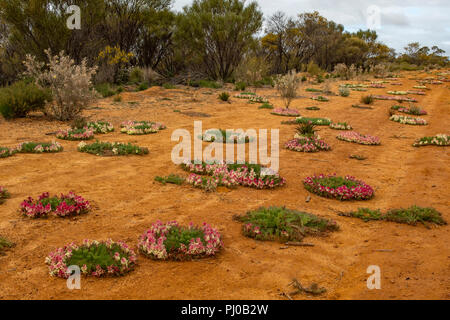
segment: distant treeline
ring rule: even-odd
[[[258,72],[267,75],[285,73],[290,69],[303,70],[315,66],[326,71],[332,71],[336,65],[341,63],[368,71],[371,66],[383,63],[402,69],[412,69],[428,66],[445,66],[450,62],[439,47],[423,47],[417,42],[410,43],[402,54],[397,54],[393,49],[378,41],[377,33],[372,30],[361,30],[355,33],[346,32],[343,25],[328,20],[317,12],[300,13],[293,19],[280,12],[265,19],[257,3],[237,0],[195,0],[178,13],[171,9],[173,0],[0,0],[0,86],[17,80],[24,70],[23,61],[28,53],[45,62],[48,57],[43,50],[50,49],[55,55],[63,50],[79,64],[85,57],[89,65],[99,66],[96,82],[117,81],[132,65],[153,71],[165,79],[172,79],[176,82],[202,78],[206,79],[230,81],[235,80],[237,75],[256,71],[246,69],[252,66],[259,66]],[[81,10],[81,30],[68,30],[66,23],[69,16],[66,12],[69,5],[78,5]]]

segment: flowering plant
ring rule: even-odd
[[[392,121],[402,123],[400,124],[417,125],[427,125],[427,121],[421,118],[416,118],[407,116],[397,115],[392,115],[389,119]]]
[[[78,140],[89,140],[94,138],[94,132],[86,127],[85,128],[79,129],[71,129],[58,131],[56,135],[57,138],[65,140],[73,140],[71,141]]]
[[[295,109],[281,108],[276,108],[270,113],[274,115],[287,116],[300,116],[299,111]]]
[[[407,93],[410,94],[422,95],[426,95],[426,93],[422,91],[414,90],[408,90]]]
[[[300,123],[306,123],[310,122],[315,125],[325,125],[327,126],[331,124],[331,120],[328,118],[320,118],[302,117],[300,116],[295,119],[296,123],[302,124]]]
[[[16,147],[15,152],[22,153],[54,153],[63,151],[63,147],[57,142],[47,143],[25,142],[22,142],[24,143],[21,143]]]
[[[381,143],[379,138],[374,136],[360,134],[354,131],[347,131],[339,134],[336,138],[340,140],[366,145],[378,145]]]
[[[304,185],[307,190],[320,196],[330,198],[335,198],[341,200],[366,200],[371,199],[374,195],[374,190],[370,186],[359,180],[356,180],[353,176],[337,177],[335,174],[331,175],[325,175],[321,174],[319,175],[305,178],[303,182]]]
[[[87,128],[93,130],[95,134],[103,134],[111,132],[115,131],[114,130],[114,126],[109,122],[100,121],[96,121],[94,122],[88,122],[87,124]]]
[[[82,274],[98,277],[107,276],[121,276],[133,270],[136,263],[137,257],[134,251],[127,245],[123,242],[115,242],[110,239],[104,241],[84,240],[82,245],[79,246],[74,243],[69,244],[52,252],[46,257],[45,262],[48,266],[50,275],[68,279],[70,275],[69,266],[75,265],[80,267]]]
[[[126,121],[121,124],[121,131],[122,133],[126,133],[129,135],[143,135],[147,134],[156,133],[160,130],[162,130],[166,128],[165,124],[155,122],[143,121]]]
[[[449,146],[450,144],[450,135],[442,134],[437,134],[437,135],[429,137],[424,137],[419,139],[415,141],[413,145],[414,147],[418,147],[430,145],[443,146]]]
[[[103,142],[97,141],[91,144],[87,144],[84,142],[80,142],[78,145],[78,151],[93,154],[99,156],[119,156],[131,154],[137,155],[141,155],[148,154],[150,151],[146,148],[137,146],[130,143],[127,144],[118,142],[111,143],[109,142]]]
[[[300,152],[317,152],[323,150],[323,151],[327,151],[331,150],[331,147],[322,140],[317,139],[319,138],[313,137],[300,137],[302,138],[297,138],[290,140],[285,144],[285,148],[289,150]]]
[[[336,123],[331,123],[329,126],[330,128],[338,130],[352,130],[352,129],[351,125],[350,125],[345,122],[340,122]]]
[[[257,95],[250,97],[249,100],[250,102],[255,103],[267,103],[270,101],[264,97],[260,96],[255,96]]]
[[[197,227],[190,223],[187,227],[179,226],[176,221],[165,223],[157,221],[139,238],[138,247],[140,252],[150,258],[160,260],[172,259],[177,260],[182,260],[212,256],[216,255],[223,246],[220,233],[215,229],[205,223],[201,227]]]
[[[0,204],[4,203],[6,199],[8,199],[10,196],[9,192],[2,186],[0,186]]]
[[[242,231],[245,236],[259,240],[298,241],[302,241],[305,236],[310,235],[325,235],[326,232],[339,230],[339,228],[335,221],[325,219],[315,215],[303,212],[288,209],[284,207],[270,207],[266,208],[262,207],[256,210],[248,212],[244,215],[238,216],[234,216],[233,219],[243,223]]]
[[[14,149],[10,149],[6,147],[1,147],[0,145],[0,158],[4,158],[14,155],[15,152],[18,152]]]
[[[208,164],[204,162],[196,164],[188,160],[181,165],[184,170],[192,173],[186,180],[186,182],[198,188],[202,188],[206,191],[214,191],[219,186],[234,187],[239,185],[243,186],[252,187],[260,189],[273,188],[284,185],[286,182],[284,178],[280,177],[278,173],[274,172],[268,168],[263,167],[257,164],[228,164],[218,163]],[[201,175],[207,175],[211,177],[205,177]]]
[[[406,95],[409,93],[406,91],[389,91],[386,93],[393,95]]]
[[[241,99],[248,99],[252,98],[256,96],[256,94],[251,92],[242,92],[234,96],[235,97]]]
[[[407,107],[402,106],[398,105],[395,105],[391,107],[391,109],[396,111],[408,114],[419,115],[427,115],[427,113],[426,111],[415,106]]]
[[[48,192],[44,192],[36,201],[29,197],[21,203],[21,210],[24,215],[33,218],[37,218],[44,217],[51,213],[57,216],[62,217],[72,216],[84,214],[90,212],[90,205],[88,201],[70,191],[67,195],[61,194],[60,197],[55,196],[51,198]]]
[[[373,95],[373,98],[379,100],[393,100],[400,101],[413,102],[417,102],[417,100],[413,98],[405,97],[392,96],[380,95]]]

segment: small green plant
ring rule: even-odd
[[[321,93],[322,91],[321,89],[311,88],[306,88],[305,91],[310,92],[317,92]]]
[[[323,118],[305,117],[299,117],[295,119],[295,122],[300,124],[301,123],[308,123],[310,122],[315,125],[323,125],[328,126],[331,124],[331,120],[327,118]]]
[[[7,239],[1,236],[0,237],[0,255],[4,255],[4,252],[9,249],[13,247],[14,247],[14,243],[11,242]]]
[[[138,84],[144,81],[144,75],[143,70],[138,67],[134,67],[130,72],[129,75],[129,79],[128,81],[133,84]]]
[[[182,112],[178,109],[174,109],[173,112],[181,113]]]
[[[307,77],[306,76],[302,76],[301,81],[302,82],[306,82],[307,81]]]
[[[266,103],[262,104],[262,105],[257,108],[259,109],[274,109],[274,108],[271,104],[267,103]]]
[[[117,89],[112,85],[108,83],[99,83],[101,84],[96,84],[94,88],[103,98],[110,97],[118,93],[118,89]],[[121,90],[123,91],[123,89],[121,86]]]
[[[303,122],[305,123],[301,123],[296,129],[296,133],[301,136],[305,136],[310,138],[314,137],[316,130],[316,125],[313,124],[313,122]]]
[[[350,91],[349,89],[344,87],[340,87],[339,90],[339,95],[343,97],[348,97],[350,95]]]
[[[10,198],[10,194],[4,187],[0,186],[0,204],[3,204],[4,203],[6,199]]]
[[[137,91],[143,91],[148,89],[149,87],[149,86],[147,82],[142,82],[138,87],[136,90]]]
[[[396,209],[390,209],[384,213],[379,210],[373,210],[366,208],[359,208],[357,211],[345,213],[341,213],[342,216],[353,217],[361,219],[365,221],[376,220],[381,220],[412,225],[417,225],[417,223],[423,223],[427,228],[427,223],[430,223],[438,225],[446,225],[447,223],[442,217],[441,213],[433,208],[414,206],[408,208]]]
[[[131,155],[131,154],[138,155],[142,155],[150,153],[147,148],[143,148],[135,145],[116,142],[114,143],[97,141],[91,144],[86,144],[85,142],[81,142],[78,146],[78,151],[93,154],[99,156],[116,156]]]
[[[172,84],[169,83],[165,83],[161,86],[165,89],[175,89],[175,86]]]
[[[369,95],[361,97],[361,103],[363,103],[367,105],[373,104],[374,101],[374,97],[372,95]]]
[[[349,158],[358,160],[363,161],[361,160],[366,160],[367,158],[365,156],[354,154],[353,154],[349,156]]]
[[[246,84],[245,82],[237,82],[235,85],[235,90],[238,91],[242,91],[246,90],[247,85]]]
[[[220,100],[225,102],[229,101],[229,99],[230,95],[226,92],[222,92],[219,96],[219,98]]]
[[[35,111],[40,111],[44,110],[45,105],[52,100],[52,96],[49,90],[39,88],[37,85],[23,81],[19,81],[8,87],[2,88],[0,90],[0,114],[2,114],[5,119],[24,117],[30,112]]]
[[[122,102],[122,96],[119,94],[118,94],[114,96],[113,101],[119,103],[117,102]]]
[[[307,107],[304,109],[309,110],[320,110],[320,108],[316,106],[310,106],[312,107]]]
[[[323,236],[328,232],[335,231],[339,229],[338,225],[334,221],[322,218],[312,214],[289,209],[285,207],[271,207],[265,208],[263,207],[256,210],[247,212],[245,215],[238,215],[234,216],[234,220],[238,221],[243,223],[242,231],[245,236],[259,240],[277,240],[282,242],[289,241],[302,241],[305,236]]]
[[[169,174],[171,175],[165,177],[157,176],[155,177],[155,181],[159,182],[165,185],[167,183],[171,184],[182,185],[184,182],[185,180],[186,179],[178,175],[173,174]]]
[[[75,118],[71,121],[71,128],[74,129],[82,129],[86,127],[87,126],[87,122],[86,118],[79,116]]]
[[[214,81],[206,80],[200,80],[198,81],[192,81],[187,84],[190,86],[195,87],[208,88],[213,89],[217,89],[222,88],[222,85],[219,83]]]

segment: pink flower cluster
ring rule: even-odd
[[[319,175],[305,178],[303,182],[304,185],[307,190],[320,196],[330,198],[335,198],[341,200],[366,200],[371,199],[374,195],[374,191],[371,186],[367,185],[363,181],[357,180],[351,176],[345,176],[345,180],[357,183],[355,186],[349,187],[342,185],[336,188],[333,188],[321,185],[321,179],[327,179],[325,178],[335,177],[335,174],[331,175],[325,175],[321,174]]]
[[[82,132],[77,132],[77,130],[70,129],[66,130],[62,130],[57,132],[56,137],[60,139],[67,140],[88,140],[93,138],[94,136],[94,131],[85,127]]]
[[[298,139],[293,139],[286,142],[285,147],[289,150],[300,152],[317,152],[321,150],[327,151],[331,150],[331,147],[326,143],[322,140],[320,140],[314,137],[313,138],[305,137],[304,138]]]
[[[270,113],[274,115],[287,116],[300,116],[300,115],[299,111],[295,109],[281,108],[276,108]]]
[[[90,211],[90,205],[88,201],[72,192],[69,192],[67,195],[61,194],[60,198],[56,197],[50,198],[49,192],[45,192],[35,201],[30,197],[21,203],[21,210],[23,214],[29,217],[36,218],[44,217],[51,213],[57,216],[64,217],[78,215],[86,213]],[[56,208],[52,208],[51,203],[53,199],[57,204]]]
[[[403,101],[412,102],[416,102],[418,101],[414,98],[404,97],[395,96],[381,95],[373,95],[373,98],[379,100],[388,100]]]
[[[109,239],[101,242],[94,240],[84,240],[81,246],[71,243],[50,253],[46,258],[45,261],[49,268],[49,272],[51,276],[57,276],[63,278],[68,278],[70,275],[67,264],[75,251],[86,249],[89,249],[93,247],[106,246],[106,247],[116,263],[105,267],[98,264],[96,265],[94,271],[85,264],[83,266],[79,266],[81,271],[85,275],[91,275],[97,277],[109,275],[120,276],[132,270],[136,264],[137,256],[133,250],[128,245],[121,241],[115,242]]]
[[[337,137],[337,139],[345,141],[350,142],[366,145],[378,145],[381,143],[379,138],[374,136],[360,134],[354,131],[347,131],[340,133]]]
[[[409,94],[423,95],[427,94],[425,92],[416,90],[410,90],[406,92]]]
[[[253,187],[258,189],[273,188],[284,185],[286,183],[285,179],[280,177],[278,173],[272,172],[265,172],[265,175],[258,175],[253,168],[250,168],[244,165],[236,169],[231,169],[225,164],[208,164],[204,165],[200,164],[195,164],[189,161],[184,163],[184,169],[193,173],[187,178],[186,182],[196,187],[203,188],[207,191],[214,191],[219,186],[233,187],[239,185],[249,187]],[[204,177],[200,174],[206,174],[212,177]],[[262,168],[262,170],[269,170],[266,168]]]
[[[409,114],[411,113],[410,109],[406,107],[398,107],[400,108],[396,109],[397,111]],[[426,111],[422,109],[421,109],[419,113],[421,114],[419,115],[427,115],[427,111]]]
[[[138,245],[140,251],[147,256],[154,259],[165,260],[169,258],[173,258],[182,256],[186,258],[198,258],[208,256],[213,256],[220,251],[223,246],[220,233],[215,229],[205,223],[203,223],[202,227],[197,227],[190,223],[186,230],[197,230],[202,232],[202,238],[191,238],[188,245],[181,243],[179,248],[170,250],[168,251],[165,245],[165,241],[170,230],[176,227],[181,233],[184,227],[180,227],[176,221],[165,223],[157,220],[140,238]]]

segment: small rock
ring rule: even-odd
[[[307,196],[305,201],[308,202],[310,202],[311,198],[309,195]]]

